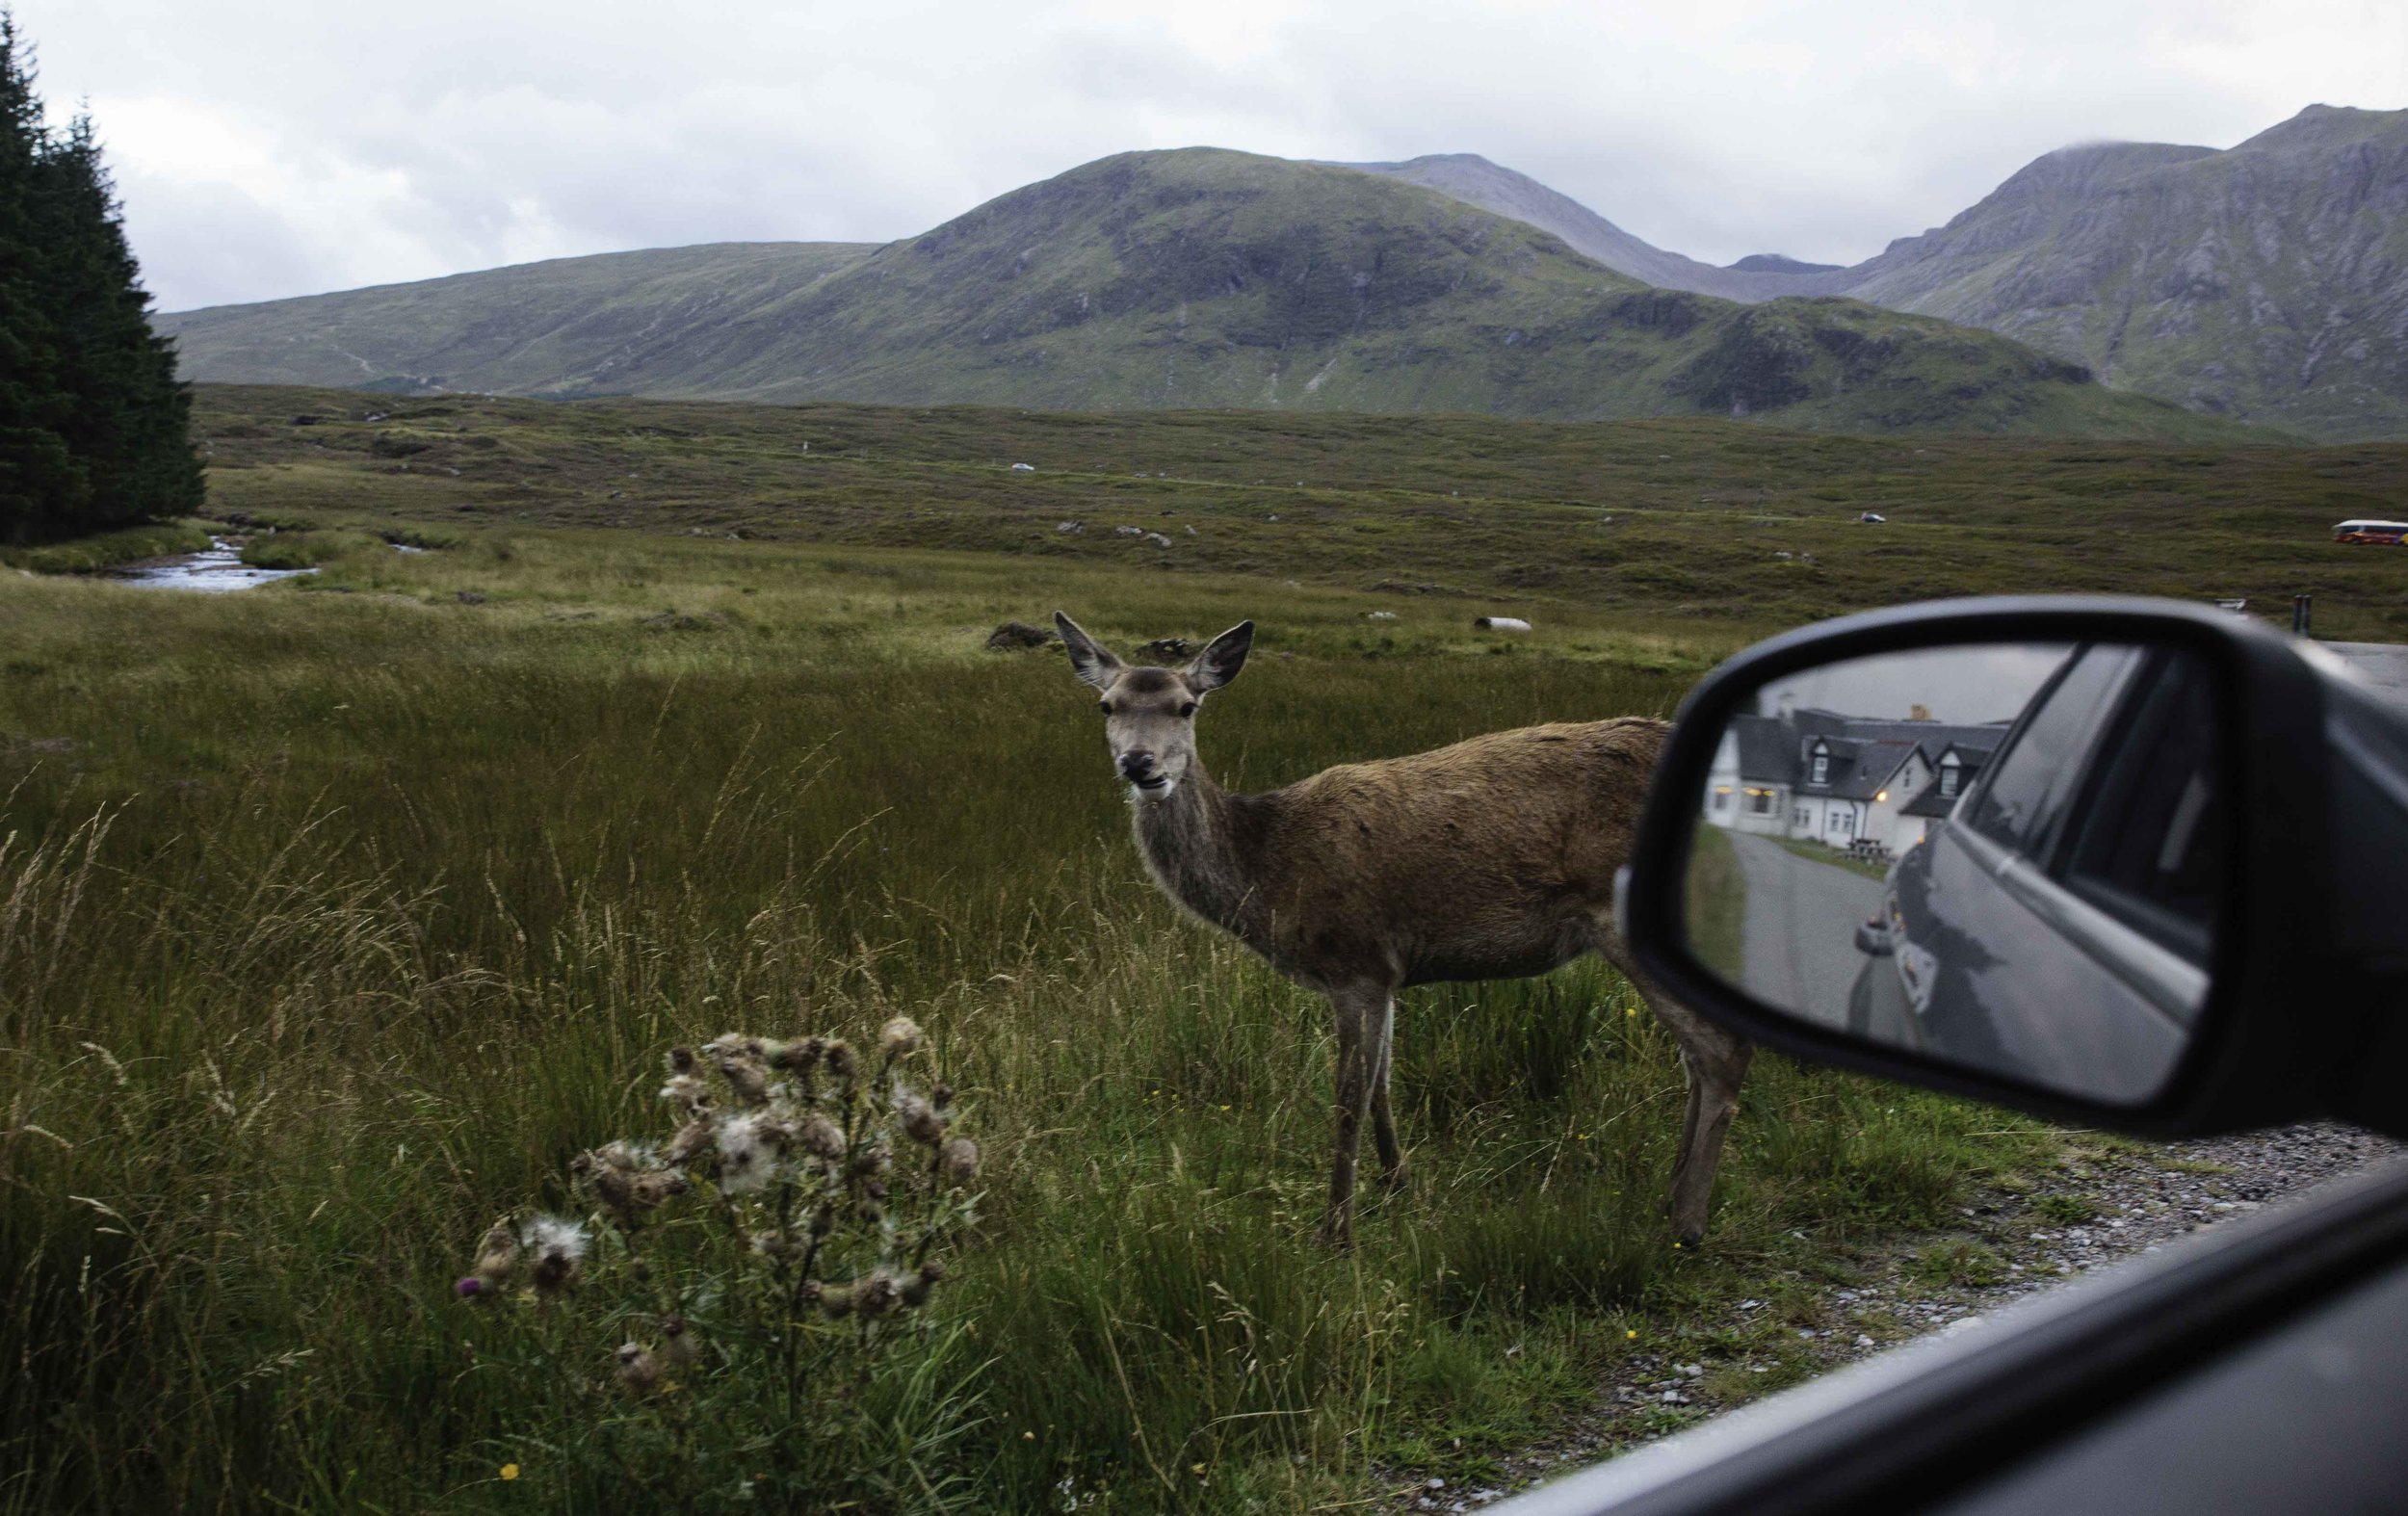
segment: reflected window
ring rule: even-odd
[[[1956,797],[1963,773],[1961,762],[1955,753],[1950,752],[1942,759],[1939,775],[1939,795],[1943,797]]]
[[[1828,749],[1819,743],[1812,756],[1811,782],[1818,785],[1828,783],[1830,761]]]
[[[1973,829],[2008,848],[2028,853],[2043,852],[2080,780],[2082,764],[2143,656],[2131,646],[2092,646],[2080,651],[2042,694],[1990,770],[1968,821]]]
[[[2074,830],[2066,870],[2067,884],[2129,925],[2197,962],[2204,964],[2229,853],[2229,812],[2218,791],[2214,697],[2208,669],[2186,654],[2160,654],[2141,678],[2129,726],[2118,738]]]

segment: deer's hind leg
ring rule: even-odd
[[[1383,1004],[1369,1028],[1374,1047],[1371,1074],[1370,1107],[1374,1141],[1381,1167],[1378,1181],[1384,1189],[1400,1189],[1406,1175],[1404,1159],[1391,1105],[1390,1085],[1395,1018],[1395,995],[1391,993],[1383,996]]]
[[[1619,969],[1654,1015],[1672,1032],[1679,1047],[1688,1088],[1683,1126],[1670,1189],[1668,1211],[1677,1239],[1693,1247],[1702,1241],[1707,1225],[1711,1194],[1731,1120],[1738,1112],[1740,1093],[1753,1054],[1753,1045],[1720,1029],[1669,996],[1635,968],[1611,928],[1600,928],[1599,952]]]

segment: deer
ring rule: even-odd
[[[1687,1085],[1686,1111],[1667,1204],[1675,1237],[1693,1248],[1705,1236],[1711,1190],[1753,1048],[1664,995],[1633,961],[1613,922],[1612,896],[1668,726],[1645,717],[1541,725],[1489,734],[1410,756],[1338,765],[1276,791],[1232,794],[1214,782],[1198,755],[1194,721],[1206,698],[1236,679],[1251,651],[1254,622],[1240,622],[1178,667],[1127,664],[1059,611],[1054,617],[1077,677],[1097,692],[1113,770],[1127,787],[1137,846],[1152,880],[1189,914],[1228,934],[1294,983],[1327,998],[1335,1019],[1335,1146],[1320,1242],[1350,1246],[1359,1135],[1368,1116],[1386,1190],[1402,1186],[1406,1163],[1389,1096],[1396,1006],[1400,991],[1423,982],[1512,980],[1547,973],[1593,951],[1617,969],[1678,1044]]]

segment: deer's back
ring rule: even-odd
[[[1335,767],[1272,796],[1261,880],[1281,952],[1313,977],[1358,969],[1414,980],[1515,977],[1555,967],[1589,945],[1594,923],[1610,910],[1614,872],[1625,859],[1667,726],[1642,718],[1554,724],[1489,734],[1418,755]]]

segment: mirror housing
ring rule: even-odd
[[[2176,602],[2093,597],[2004,597],[1935,602],[1846,617],[1772,638],[1721,666],[1688,697],[1661,760],[1622,891],[1623,930],[1640,968],[1675,997],[1737,1033],[1786,1052],[2064,1120],[2154,1137],[2199,1135],[2332,1115],[2397,1134],[2408,1129],[2408,718],[2369,695],[2332,655],[2234,615]],[[1726,726],[1773,681],[1840,661],[1980,642],[2126,643],[2176,648],[2196,657],[2214,685],[2233,849],[2201,1006],[2190,1042],[2156,1092],[2136,1105],[2090,1098],[1809,1022],[1758,1000],[1692,953],[1685,918],[1686,881],[1700,800]]]

